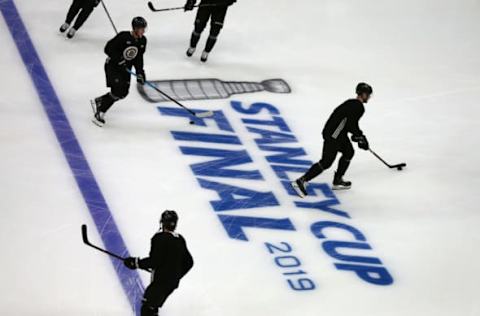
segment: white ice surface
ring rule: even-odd
[[[363,230],[377,255],[393,275],[396,282],[387,288],[369,285],[347,272],[338,271],[309,231],[309,224],[325,218],[320,212],[300,211],[292,207],[236,212],[243,215],[290,217],[298,229],[295,233],[249,230],[250,243],[230,240],[209,203],[214,194],[200,188],[188,165],[205,158],[182,156],[170,130],[204,130],[186,125],[184,120],[160,116],[155,106],[142,100],[132,83],[131,94],[108,113],[108,126],[101,130],[92,125],[88,99],[104,93],[103,46],[114,34],[100,6],[71,42],[56,33],[68,8],[69,1],[43,0],[40,6],[28,0],[16,0],[16,4],[131,253],[145,256],[161,210],[174,207],[181,215],[179,230],[188,242],[197,264],[166,304],[160,315],[236,316],[293,315],[303,316],[390,315],[480,315],[479,194],[480,183],[478,123],[480,91],[480,2],[472,0],[446,1],[331,1],[241,0],[229,11],[224,29],[207,65],[184,56],[194,17],[193,13],[150,13],[143,1],[106,1],[118,28],[126,29],[134,15],[144,15],[149,23],[145,69],[150,79],[218,78],[223,80],[256,81],[277,77],[285,79],[294,91],[286,96],[267,93],[236,96],[232,99],[244,102],[268,102],[276,105],[313,161],[321,155],[321,127],[333,108],[351,95],[357,81],[372,83],[375,93],[360,124],[374,149],[391,161],[406,161],[409,167],[400,173],[387,170],[367,152],[358,149],[347,178],[355,182],[351,191],[338,193],[342,208],[352,216],[351,224]],[[80,244],[79,225],[93,223],[3,19],[0,23],[0,92],[0,247],[3,256],[0,271],[0,311],[2,315],[131,315],[130,306],[108,259]],[[318,289],[302,294],[290,290],[262,243],[289,240]],[[226,99],[210,102],[186,102],[191,106],[224,110],[267,181],[268,186],[286,206],[288,198]],[[179,5],[179,1],[156,1],[157,6]],[[330,183],[332,171],[327,171],[320,179]],[[141,273],[147,285],[149,275]]]

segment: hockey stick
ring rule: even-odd
[[[155,8],[152,2],[150,1],[149,0],[148,5],[149,9],[154,12],[159,12],[176,10],[180,10],[186,8],[184,7],[178,7],[159,9]],[[210,7],[217,6],[219,5],[211,4],[208,4],[204,5],[196,5],[192,7]]]
[[[81,227],[83,243],[99,251],[109,255],[122,261],[126,259],[118,255],[101,248],[89,242],[88,237],[87,229],[87,225],[85,224],[84,223]]]
[[[387,166],[390,168],[395,168],[400,171],[405,167],[406,167],[406,163],[402,163],[394,165],[391,165],[389,164],[384,160],[376,153],[373,150],[369,149],[370,152],[377,158]]]
[[[187,111],[192,115],[198,118],[204,118],[211,117],[215,114],[211,111],[208,111],[197,113],[191,110],[170,96],[159,89],[152,83],[149,81],[145,81],[145,85],[146,84],[161,94]],[[130,69],[126,68],[126,71],[135,76],[138,77],[137,74],[130,70]]]
[[[116,27],[113,21],[105,4],[104,5],[104,0],[100,0],[109,20],[110,20],[110,22],[116,34],[118,34],[117,28]]]

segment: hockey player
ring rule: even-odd
[[[237,0],[201,0],[194,24],[194,30],[191,36],[190,45],[186,53],[189,58],[194,54],[198,41],[210,18],[210,33],[204,50],[201,56],[201,61],[206,62],[209,54],[213,48],[217,40],[217,38],[223,26],[228,7],[233,4]],[[193,10],[196,0],[187,0],[184,11]]]
[[[146,50],[147,40],[144,35],[147,25],[146,20],[142,17],[135,17],[132,21],[132,31],[124,31],[119,33],[105,45],[105,52],[107,56],[105,67],[106,79],[107,87],[111,88],[110,92],[98,97],[91,101],[94,112],[94,116],[93,123],[101,127],[105,124],[105,114],[115,102],[126,97],[129,92],[131,74],[128,72],[134,65],[137,76],[137,82],[143,85],[146,79],[145,74],[143,56]]]
[[[152,237],[151,242],[151,248],[149,257],[141,259],[132,257],[125,259],[124,264],[131,269],[137,269],[152,270],[152,281],[145,291],[141,311],[141,316],[154,316],[158,315],[158,309],[161,308],[168,297],[178,286],[180,281],[188,272],[193,266],[193,259],[187,248],[185,239],[179,234],[175,232],[178,220],[178,216],[176,212],[171,210],[166,210],[160,217],[161,230]]]
[[[71,39],[84,23],[97,5],[99,4],[101,0],[74,0],[70,7],[66,17],[65,23],[62,24],[60,28],[60,32],[63,33],[69,29],[67,33],[67,38]],[[70,28],[71,24],[75,18],[77,17],[74,25]]]
[[[299,196],[303,198],[308,195],[306,187],[309,182],[331,166],[335,159],[338,152],[343,153],[338,163],[338,167],[335,173],[333,183],[333,189],[349,189],[352,182],[343,180],[343,176],[348,168],[351,160],[354,154],[354,150],[352,144],[348,138],[348,133],[352,133],[352,141],[357,142],[360,149],[369,150],[369,145],[367,139],[359,127],[358,123],[364,112],[364,103],[368,102],[373,91],[371,86],[365,83],[359,83],[356,88],[357,97],[346,101],[335,109],[326,123],[322,133],[324,140],[322,157],[320,161],[312,165],[306,173],[291,184]]]

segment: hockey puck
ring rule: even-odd
[[[401,167],[397,167],[397,170],[401,171],[403,168]]]
[[[195,123],[195,122],[191,120],[189,123],[190,125],[194,125]]]

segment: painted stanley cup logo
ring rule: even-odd
[[[184,80],[171,80],[151,81],[157,88],[175,99],[179,101],[219,99],[224,99],[236,94],[252,93],[265,91],[275,93],[290,93],[291,90],[288,84],[282,79],[272,79],[259,82],[250,82],[222,81],[218,79],[186,79]],[[138,85],[138,89],[141,95],[149,102],[158,102],[169,101],[166,97],[147,85]]]

